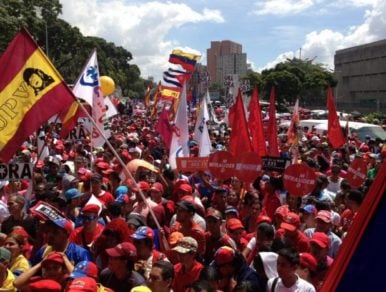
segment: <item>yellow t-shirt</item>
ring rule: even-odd
[[[16,276],[18,276],[22,273],[30,269],[30,265],[28,260],[26,259],[24,255],[20,254],[22,255],[20,255],[12,261],[10,269]]]
[[[13,274],[10,270],[7,270],[7,277],[4,281],[3,284],[0,289],[0,292],[15,292],[17,291],[13,284],[15,278]]]

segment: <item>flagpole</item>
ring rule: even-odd
[[[158,229],[161,230],[162,228],[152,209],[149,205],[141,189],[139,188],[135,179],[131,173],[127,168],[125,164],[115,149],[112,145],[108,140],[101,129],[98,127],[95,121],[92,117],[80,102],[77,99],[77,103],[86,114],[95,128],[99,133],[105,141],[109,148],[117,159],[121,166],[122,166],[125,173],[129,178],[135,182],[135,184],[139,191],[139,193],[142,199],[145,203],[149,210]],[[169,249],[169,247],[168,243],[165,238],[164,236],[163,238],[163,242],[166,248]]]

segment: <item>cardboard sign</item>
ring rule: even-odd
[[[32,179],[33,173],[33,165],[30,163],[16,163],[6,164],[0,163],[0,180],[9,180],[28,179]]]
[[[31,208],[30,209],[31,214],[37,217],[42,220],[47,220],[54,221],[59,219],[62,220],[68,220],[58,209],[48,203],[43,201],[39,201],[36,205]]]
[[[244,182],[249,182],[247,183],[254,181],[257,177],[261,175],[262,169],[262,161],[261,159],[256,153],[252,152],[245,152],[247,153],[243,153],[236,159],[238,160],[235,159],[236,164],[235,165],[234,175]]]
[[[217,151],[209,156],[208,165],[208,167],[210,171],[216,178],[221,179],[227,179],[234,175],[235,164],[233,155],[230,152],[226,151]]]
[[[89,135],[89,131],[82,125],[79,125],[70,131],[70,132],[67,138],[66,139],[73,141],[85,140]]]
[[[177,167],[178,171],[187,172],[194,172],[208,169],[208,162],[209,158],[207,157],[177,157],[176,159],[177,163]]]
[[[263,170],[267,171],[271,171],[284,172],[284,171],[290,164],[290,160],[284,158],[272,157],[264,156],[266,157],[262,157],[263,165]]]
[[[366,163],[363,159],[359,158],[355,158],[351,163],[347,170],[347,174],[346,178],[353,188],[358,188],[365,182],[367,175],[367,165]]]
[[[294,164],[289,166],[285,169],[283,178],[285,190],[286,188],[290,194],[296,196],[303,196],[311,192],[315,186],[316,180],[316,174],[311,168],[306,165],[300,164]]]

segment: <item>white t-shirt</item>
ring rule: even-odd
[[[304,280],[298,276],[298,280],[296,281],[294,285],[288,288],[283,285],[281,278],[277,281],[275,289],[273,292],[314,292],[316,291],[313,285],[310,283]],[[270,278],[267,284],[267,292],[271,292],[272,285],[275,278]]]

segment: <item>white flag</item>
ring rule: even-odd
[[[171,143],[169,157],[169,163],[172,169],[177,169],[176,158],[179,157],[189,157],[189,148],[188,143],[189,139],[188,120],[187,112],[186,89],[186,80],[183,84],[182,90],[180,96],[179,105],[176,114],[174,126],[174,130]]]
[[[92,116],[97,126],[102,132],[106,138],[110,138],[110,132],[107,126],[106,113],[106,109],[103,97],[100,86],[100,79],[96,50],[94,50],[92,54],[79,79],[75,85],[73,89],[74,94],[79,98],[83,99],[92,106]],[[105,140],[98,130],[93,129],[91,137],[92,145],[94,147],[101,147],[105,142]]]
[[[199,116],[196,122],[194,134],[195,140],[198,142],[199,146],[199,157],[207,157],[210,155],[211,151],[211,143],[209,135],[207,126],[207,122],[209,119],[209,115],[208,111],[207,100],[211,98],[209,96],[209,92],[207,89],[207,94],[203,98],[201,104]]]
[[[110,118],[118,114],[118,112],[115,106],[108,95],[104,99],[105,104],[106,108],[106,117],[109,118]]]

